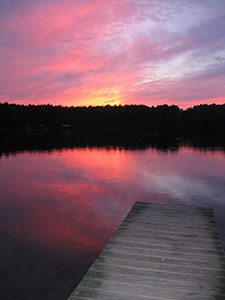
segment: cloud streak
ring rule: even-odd
[[[147,0],[134,1],[122,0],[97,1],[47,0],[31,1],[25,0],[4,1],[0,0],[0,7],[0,86],[1,92],[0,99],[4,101],[28,104],[49,103],[67,105],[125,104],[142,103],[149,105],[155,105],[164,103],[177,104],[183,107],[201,103],[225,103],[225,98],[225,38],[224,34],[225,22],[225,1],[197,1],[165,0],[161,1]]]

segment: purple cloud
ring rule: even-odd
[[[172,0],[156,1],[152,0],[126,1],[112,0],[106,1],[38,0],[34,1],[22,0],[0,1],[0,77],[1,101],[24,103],[47,103],[67,105],[81,105],[141,103],[149,105],[155,105],[164,103],[177,104],[184,107],[200,103],[225,103],[225,89],[223,83],[225,79],[224,69],[225,51],[225,2],[221,0],[216,1]]]

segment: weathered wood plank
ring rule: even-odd
[[[210,251],[217,253],[219,252],[223,253],[223,248],[221,244],[213,243],[212,241],[210,244],[189,242],[182,241],[174,239],[166,239],[150,237],[144,237],[146,238],[135,236],[119,237],[115,235],[112,239],[111,241],[115,243],[119,243],[121,241],[132,242],[135,240],[136,243],[140,245],[145,245],[152,248],[157,247],[171,248],[175,250],[182,249],[186,249],[198,252],[199,251],[203,250]]]
[[[176,257],[172,258],[167,257],[164,255],[158,255],[154,256],[148,255],[144,255],[136,252],[128,251],[130,252],[124,251],[122,251],[114,248],[110,250],[105,249],[100,256],[107,257],[109,256],[127,259],[136,260],[145,262],[150,263],[156,263],[161,264],[162,262],[167,265],[189,266],[195,268],[208,268],[218,270],[224,270],[225,264],[220,262],[218,259],[217,263],[215,260],[211,262],[206,260],[205,261],[201,261],[190,259],[177,259]]]
[[[121,282],[133,284],[138,284],[142,286],[147,285],[151,287],[157,287],[161,289],[178,289],[182,291],[192,290],[194,291],[199,290],[199,281],[191,281],[173,280],[170,278],[166,279],[156,278],[154,276],[150,277],[146,276],[145,278],[142,273],[140,277],[138,274],[129,273],[128,277],[126,272],[118,272],[117,268],[109,267],[106,274],[106,269],[103,271],[96,271],[89,270],[85,277],[86,278],[93,278],[101,280],[111,280],[115,282]],[[208,290],[208,291],[216,293],[221,293],[225,294],[225,286],[220,285],[214,285],[211,280],[207,281],[201,282],[201,287],[204,287],[204,290]]]
[[[190,246],[185,248],[177,246],[176,247],[176,251],[174,251],[175,249],[172,245],[166,244],[165,245],[161,244],[150,244],[147,242],[136,242],[131,240],[129,241],[122,240],[122,239],[111,239],[108,244],[109,246],[116,244],[120,245],[121,246],[131,247],[136,248],[134,249],[140,248],[148,250],[154,250],[160,252],[166,252],[164,251],[171,252],[177,254],[184,254],[182,253],[188,254],[192,254],[206,256],[220,256],[223,260],[224,256],[224,252],[221,246],[221,250],[197,249],[190,248]],[[118,244],[117,240],[120,242]]]
[[[91,268],[90,271],[100,271],[106,273],[116,272],[122,274],[126,275],[126,277],[130,277],[130,275],[132,275],[143,278],[143,277],[148,278],[153,278],[156,280],[165,280],[175,282],[193,282],[198,283],[198,284],[201,288],[203,287],[205,283],[210,284],[218,284],[218,286],[223,287],[225,286],[225,281],[224,279],[220,277],[219,279],[214,277],[203,277],[200,275],[193,276],[189,274],[185,274],[172,272],[163,272],[147,269],[128,267],[130,266],[123,266],[119,264],[108,264],[104,264],[98,263]]]
[[[225,258],[223,249],[212,209],[183,206],[173,206],[143,203],[137,202],[119,228],[78,286],[67,300],[78,299],[89,300],[93,299],[129,300],[145,299],[154,300],[202,300],[225,299]]]
[[[170,231],[174,232],[174,226],[178,227],[177,228],[177,232],[179,233],[185,231],[183,232],[189,231],[187,232],[194,231],[198,231],[206,233],[210,232],[219,234],[218,233],[217,228],[216,226],[205,226],[198,224],[190,223],[172,222],[171,221],[166,223],[164,219],[163,223],[162,220],[158,220],[154,222],[153,221],[152,219],[147,220],[140,220],[142,221],[135,220],[135,223],[134,221],[126,218],[123,224],[124,227],[129,225],[129,228],[132,224],[134,227],[136,223],[139,227],[143,226],[147,226],[150,228],[154,228],[154,230],[157,230],[161,228]]]
[[[119,245],[118,246],[114,244],[109,244],[105,247],[104,251],[110,251],[115,253],[117,252],[121,253],[125,253],[134,254],[139,256],[148,257],[149,260],[156,260],[164,258],[165,259],[169,262],[169,261],[173,262],[180,261],[185,264],[202,265],[206,265],[217,267],[217,266],[221,267],[221,265],[225,265],[225,258],[224,256],[212,255],[201,255],[185,253],[171,252],[164,250],[166,251],[155,251],[151,249],[148,249],[137,247],[138,248]]]
[[[120,258],[115,255],[114,256],[108,255],[110,256],[104,256],[100,255],[97,263],[113,265],[117,265],[127,267],[132,269],[136,268],[142,270],[149,270],[159,272],[164,272],[172,274],[177,273],[189,276],[190,275],[194,277],[200,275],[206,277],[212,277],[225,278],[225,273],[222,268],[218,270],[217,269],[205,268],[190,267],[179,265],[175,265],[167,264],[163,261],[160,263],[153,263],[131,259]]]
[[[174,229],[174,227],[168,226],[165,224],[154,224],[154,226],[151,226],[151,225],[147,228],[146,229],[146,224],[139,223],[137,228],[136,224],[130,223],[128,228],[128,224],[122,224],[118,230],[128,230],[128,229],[133,231],[133,233],[146,233],[159,234],[161,233],[169,235],[183,236],[201,238],[208,238],[209,236],[214,238],[220,238],[219,233],[213,229],[210,230],[209,228],[205,230],[199,228],[191,227],[187,227],[181,228],[179,231],[179,227],[176,232],[175,234]]]

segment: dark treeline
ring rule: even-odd
[[[46,105],[21,105],[2,103],[0,106],[0,129],[3,130],[39,130],[64,129],[88,130],[111,129],[131,130],[152,135],[166,134],[187,135],[199,132],[207,134],[211,132],[218,135],[224,135],[225,131],[225,105],[199,105],[182,111],[178,106],[161,105],[156,107],[150,107],[142,105],[108,106],[90,107],[69,107]]]
[[[186,110],[182,110],[178,107],[165,105],[154,107],[150,107],[142,105],[111,106],[99,107],[67,107],[47,105],[29,105],[27,106],[4,103],[0,105],[0,153],[9,153],[24,150],[44,150],[49,151],[66,147],[84,147],[89,146],[106,147],[110,146],[130,148],[145,148],[150,146],[165,151],[169,149],[175,150],[184,144],[206,149],[210,148],[219,147],[225,148],[225,105],[200,105]]]

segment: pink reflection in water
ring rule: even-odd
[[[225,191],[222,185],[224,183],[225,175],[224,153],[219,151],[211,152],[202,152],[184,147],[178,151],[160,152],[154,149],[141,150],[137,151],[115,149],[93,148],[65,150],[48,153],[21,153],[14,156],[3,157],[0,162],[0,190],[1,196],[0,209],[2,217],[0,221],[2,231],[22,239],[31,240],[66,253],[85,251],[99,253],[125,216],[135,201],[153,202],[208,206],[219,205]]]

